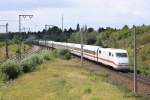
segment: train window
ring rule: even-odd
[[[109,56],[111,56],[111,52],[109,52]]]
[[[116,53],[116,57],[127,57],[127,53]]]
[[[99,52],[101,55],[101,50]]]
[[[84,50],[84,52],[94,54],[96,53],[93,51],[88,50]]]

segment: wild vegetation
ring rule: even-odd
[[[67,49],[58,49],[57,51],[57,49],[53,51],[53,54],[55,57],[67,60],[71,59],[71,54],[69,50]]]
[[[23,53],[27,53],[30,49],[31,51],[31,45],[27,44],[28,43],[24,40],[23,39],[19,34],[12,34],[8,33],[10,34],[0,34],[0,54],[1,52],[0,59],[0,63],[5,61],[10,58],[13,58],[21,56]]]
[[[122,29],[115,29],[109,28],[105,29],[101,28],[97,32],[93,30],[94,31],[88,31],[84,32],[84,43],[87,44],[92,45],[96,45],[108,48],[119,48],[128,50],[129,55],[130,59],[130,68],[132,71],[133,67],[133,40],[134,30],[133,28],[129,28],[126,24]],[[138,58],[138,72],[145,75],[150,75],[150,26],[146,26],[145,25],[137,27],[136,36],[137,34],[137,40]],[[69,40],[69,42],[80,43],[80,32],[76,32],[72,34]]]
[[[85,69],[81,67],[77,60],[73,59],[68,61],[59,59],[54,59],[37,66],[38,70],[35,71],[28,74],[23,75],[14,81],[13,81],[8,84],[1,86],[0,97],[3,100],[139,100],[137,99],[141,100],[144,99],[140,97],[138,98],[134,97],[129,91],[125,91],[122,89],[105,81],[107,76],[103,75],[98,75]]]
[[[46,50],[41,51],[37,54],[32,54],[32,55],[27,57],[20,61],[19,62],[15,60],[8,60],[0,65],[0,72],[3,77],[1,78],[2,80],[0,81],[6,82],[4,81],[11,80],[12,80],[16,78],[20,75],[24,73],[32,72],[33,71],[37,69],[39,67],[37,66],[41,64],[45,61],[52,60],[52,57],[60,57],[60,58],[69,60],[71,57],[71,55],[68,50],[63,49],[61,50],[56,51],[58,50],[56,50],[52,52],[50,52]],[[61,55],[59,56],[56,55]]]
[[[9,58],[13,57],[15,57],[17,53],[18,49],[18,45],[14,43],[11,41],[9,41],[8,48],[8,56]],[[5,42],[0,42],[0,63],[6,61],[8,58],[6,56],[6,49]],[[27,52],[31,50],[31,46],[30,46],[26,44],[22,43],[22,47],[20,48],[22,53]]]

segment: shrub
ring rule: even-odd
[[[139,64],[138,69],[139,73],[143,75],[147,75],[146,76],[150,75],[150,67],[142,64]]]
[[[67,49],[60,49],[59,51],[58,49],[59,55],[64,55],[69,52]]]
[[[22,69],[24,73],[30,72],[34,71],[37,67],[38,64],[42,64],[44,60],[48,60],[53,59],[51,57],[51,53],[49,51],[45,50],[41,51],[39,54],[35,54],[25,59],[21,62]]]
[[[2,74],[5,74],[9,80],[12,79],[14,79],[18,77],[21,73],[21,69],[18,63],[14,61],[9,60],[7,61],[1,65],[1,70]]]
[[[24,73],[30,72],[36,69],[37,65],[43,63],[43,61],[42,57],[41,57],[37,55],[33,55],[30,57],[25,59],[21,62],[22,70]]]
[[[140,35],[140,40],[139,40],[142,45],[149,43],[150,43],[150,34],[148,33],[144,33],[141,37]]]
[[[64,57],[66,60],[70,60],[71,59],[71,55],[68,51],[68,53],[66,53]]]
[[[4,81],[7,80],[15,79],[16,78],[23,72],[25,73],[34,71],[38,66],[36,65],[41,64],[42,64],[44,60],[50,60],[51,58],[51,53],[48,51],[45,50],[43,51],[38,54],[34,54],[24,59],[19,63],[15,62],[17,61],[9,60],[3,63],[0,67],[1,68],[0,71],[0,76],[1,74],[0,78],[0,82],[4,80]]]
[[[24,73],[30,72],[33,71],[34,67],[33,69],[33,64],[31,60],[25,60],[21,62],[22,70]]]
[[[58,56],[59,58],[58,51],[56,48],[55,50],[53,50],[51,54],[52,56],[57,58]]]
[[[30,56],[32,57],[30,58],[33,64],[33,66],[35,66],[39,64],[42,64],[43,62],[43,58],[39,55],[32,55],[34,56]]]
[[[67,60],[71,59],[71,54],[69,50],[65,49],[60,49],[56,51],[57,54],[55,55],[59,55],[57,56],[63,59]]]
[[[50,52],[47,50],[43,50],[41,53],[42,58],[46,60],[51,60],[52,59],[51,56],[52,56]]]

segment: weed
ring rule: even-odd
[[[85,86],[84,91],[84,93],[86,93],[90,94],[92,91],[91,86]]]

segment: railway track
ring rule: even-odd
[[[145,84],[145,85],[149,85],[150,87],[150,77],[146,77],[138,75],[137,76],[137,82]],[[118,72],[119,75],[123,76],[132,80],[133,80],[134,76],[134,74],[129,72],[130,73],[126,73]]]

